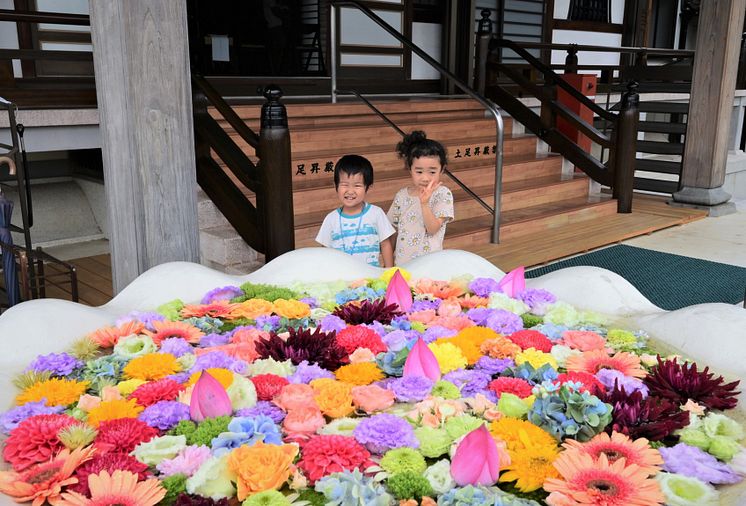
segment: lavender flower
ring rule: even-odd
[[[488,317],[483,324],[501,334],[510,334],[523,329],[523,320],[517,315],[506,310],[497,309]]]
[[[270,418],[274,423],[278,424],[282,422],[286,415],[285,411],[280,408],[280,407],[269,401],[258,401],[254,407],[242,409],[236,412],[236,417],[255,417],[264,416]]]
[[[320,322],[319,326],[323,332],[328,333],[334,331],[340,331],[346,328],[347,324],[340,318],[331,314],[324,317]]]
[[[190,408],[185,404],[175,401],[160,401],[148,407],[138,415],[138,419],[153,427],[163,430],[168,430],[177,425],[180,421],[190,419]]]
[[[155,321],[162,321],[167,320],[165,316],[155,312],[150,312],[132,311],[129,313],[121,317],[115,321],[115,326],[120,326],[126,323],[134,321],[138,321],[144,324],[147,329],[154,332],[156,330],[152,323]]]
[[[185,339],[176,337],[166,339],[161,342],[160,351],[163,353],[168,353],[173,355],[178,358],[186,354],[193,353],[193,348]]]
[[[261,330],[269,332],[278,330],[280,326],[281,320],[280,316],[273,315],[275,316],[270,315],[270,316],[264,315],[266,316],[258,316],[255,320],[255,327],[259,330]]]
[[[372,453],[380,455],[393,448],[405,447],[418,448],[419,443],[414,434],[413,428],[407,421],[394,415],[384,413],[375,415],[369,418],[365,418],[357,425],[353,431],[353,436]]]
[[[472,280],[468,287],[474,294],[480,297],[487,297],[493,292],[501,292],[497,281],[491,278],[476,278]]]
[[[482,356],[475,365],[475,370],[483,371],[491,376],[499,374],[506,369],[514,367],[515,365],[514,361],[509,358],[502,359],[496,358],[492,358],[488,356]]]
[[[211,290],[204,295],[201,301],[201,304],[210,304],[218,301],[225,300],[229,301],[234,298],[244,295],[244,293],[238,286],[227,286]]]
[[[457,331],[440,326],[436,325],[428,328],[425,332],[422,337],[426,344],[429,344],[434,341],[440,338],[453,336],[457,334]]]
[[[680,443],[671,448],[661,447],[659,451],[664,460],[663,470],[696,478],[702,481],[714,484],[731,484],[740,482],[743,478],[737,474],[726,464],[719,461],[713,456],[696,447],[690,446],[684,443]]]
[[[529,306],[531,313],[542,316],[546,311],[547,306],[556,302],[557,298],[551,292],[541,289],[527,289],[517,295],[517,298]]]
[[[478,325],[482,326],[493,313],[496,310],[487,308],[472,308],[467,311],[466,315],[473,321]]]
[[[387,388],[396,394],[396,400],[400,402],[418,402],[426,398],[430,393],[434,385],[433,381],[423,376],[405,376],[407,377],[398,378],[388,383]]]
[[[199,356],[196,361],[190,372],[193,373],[212,368],[221,368],[228,369],[234,372],[241,374],[245,372],[248,365],[245,361],[234,358],[221,351],[212,351]]]
[[[626,393],[630,395],[635,391],[640,391],[644,400],[647,397],[649,392],[648,388],[641,380],[625,375],[619,371],[611,369],[601,369],[596,374],[596,376],[601,383],[610,391],[614,389],[615,382],[619,388],[623,388]]]
[[[14,429],[22,422],[29,417],[42,414],[58,414],[65,410],[63,406],[47,406],[45,397],[39,401],[34,402],[30,402],[14,408],[0,415],[0,426],[5,434],[9,434]]]
[[[205,446],[188,446],[173,459],[167,459],[160,462],[156,467],[163,476],[170,476],[176,474],[183,474],[189,477],[193,475],[205,461],[209,459],[212,455],[209,447]]]
[[[51,353],[51,354],[38,356],[25,370],[33,370],[37,372],[48,371],[53,375],[58,376],[66,376],[71,375],[72,371],[83,366],[83,362],[66,353],[58,353],[60,354]]]
[[[411,308],[410,312],[416,312],[428,310],[437,310],[442,302],[441,299],[435,299],[431,300],[418,300],[414,301]]]
[[[229,336],[225,334],[210,333],[201,337],[200,342],[200,347],[207,348],[207,347],[218,346],[226,344],[229,342]]]
[[[334,379],[335,377],[333,373],[315,364],[310,364],[305,360],[298,364],[294,373],[287,378],[292,383],[309,383],[315,379],[326,378]]]
[[[491,375],[481,370],[473,370],[459,369],[444,375],[442,379],[450,382],[457,386],[461,391],[463,397],[472,397],[479,393],[485,393],[488,389],[488,385],[491,379]]]

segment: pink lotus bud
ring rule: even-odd
[[[525,280],[525,268],[521,266],[514,269],[507,274],[498,282],[498,286],[502,291],[505,294],[511,298],[524,291],[526,287]]]
[[[422,339],[418,339],[408,355],[404,365],[403,376],[424,376],[435,382],[441,379],[441,374],[439,365],[435,356]]]
[[[493,486],[498,480],[500,469],[500,455],[495,441],[484,424],[479,427],[472,431],[459,443],[451,463],[451,475],[459,486],[471,485],[478,486]]]
[[[220,383],[206,371],[202,371],[199,378],[194,386],[191,396],[190,405],[190,416],[195,422],[200,422],[207,418],[229,415],[232,413],[232,407],[230,399],[226,391]]]
[[[405,312],[411,309],[413,302],[412,294],[409,286],[399,270],[397,269],[389,282],[386,292],[385,299],[385,304],[397,304],[400,310]]]

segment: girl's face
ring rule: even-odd
[[[413,159],[410,169],[413,185],[417,188],[422,188],[427,187],[433,181],[436,185],[440,180],[442,167],[438,156],[425,156]]]

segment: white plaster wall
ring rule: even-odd
[[[441,59],[442,33],[442,24],[414,22],[412,26],[412,40],[414,44],[423,49],[427,54],[440,63]],[[438,79],[440,76],[439,72],[419,57],[413,53],[411,75],[412,79]]]
[[[19,44],[15,22],[0,22],[0,48],[5,49],[19,49]],[[0,9],[13,10],[14,8],[14,4],[13,0],[0,0]],[[21,66],[19,60],[13,60],[14,77],[22,77]]]
[[[554,30],[552,42],[559,44],[595,45],[617,47],[621,46],[621,34],[560,30]],[[580,51],[578,55],[578,64],[583,65],[615,65],[619,63],[619,55],[615,53],[595,53]],[[623,19],[625,0],[611,0],[611,23],[621,24]],[[569,10],[570,0],[555,0],[554,19],[567,19]],[[553,51],[551,62],[559,64],[564,63],[566,55],[565,51]]]

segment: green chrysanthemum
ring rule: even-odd
[[[159,504],[166,506],[172,506],[175,502],[179,495],[186,491],[186,482],[188,478],[185,474],[174,474],[162,480],[160,484],[166,489],[166,494]]]
[[[391,475],[393,475],[404,472],[412,472],[420,474],[425,471],[427,466],[423,455],[419,452],[413,449],[405,447],[393,449],[386,452],[379,465]]]
[[[86,336],[75,341],[71,344],[68,353],[78,359],[84,361],[88,361],[93,359],[99,354],[100,350],[99,345]]]
[[[520,315],[523,321],[524,328],[529,329],[544,322],[543,317],[529,313],[525,313]]]
[[[242,506],[288,506],[291,504],[283,494],[275,490],[268,490],[252,495],[243,501]]]
[[[432,487],[426,478],[420,474],[408,471],[390,477],[387,481],[388,488],[396,498],[402,500],[415,499],[419,501],[425,496],[433,494]]]
[[[70,450],[86,446],[93,442],[98,433],[98,430],[86,424],[72,424],[61,430],[57,435],[58,439]]]
[[[454,439],[443,429],[428,427],[418,427],[414,432],[420,444],[420,451],[426,458],[436,458],[447,453]]]
[[[187,444],[201,446],[202,445],[210,447],[213,439],[223,432],[227,432],[228,423],[232,420],[231,416],[221,416],[223,417],[210,418],[205,420],[199,424],[194,432],[192,432],[191,436],[187,436]]]
[[[460,391],[457,386],[450,382],[445,380],[441,380],[436,383],[431,391],[431,395],[435,397],[440,397],[446,399],[459,399],[461,395]]]
[[[452,417],[445,421],[444,427],[450,437],[455,440],[462,436],[463,436],[479,427],[485,423],[484,420],[470,415],[464,415],[456,417]]]
[[[181,319],[180,311],[184,308],[184,302],[179,299],[175,299],[163,304],[156,309],[157,312],[162,315],[167,319],[173,321],[177,321]]]

